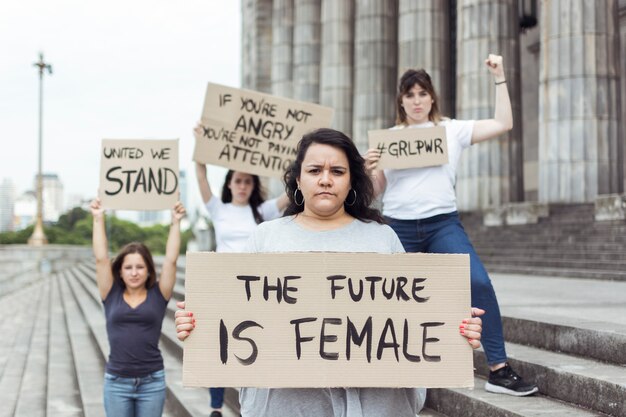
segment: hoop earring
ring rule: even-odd
[[[296,188],[298,189],[294,190],[293,196],[294,202],[297,206],[302,206],[304,202],[304,197],[302,194],[302,200],[299,204],[297,201],[297,192],[300,191],[300,188]]]
[[[343,202],[348,206],[352,206],[356,203],[357,199],[357,194],[355,190],[351,188],[351,192],[352,190],[354,193],[354,198],[352,202],[350,203],[349,203],[346,201]]]

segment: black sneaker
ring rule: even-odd
[[[219,411],[218,410],[214,410],[210,415],[209,417],[222,417],[222,413]]]
[[[488,381],[485,385],[485,390],[489,392],[506,394],[519,397],[526,396],[536,393],[538,391],[538,387],[532,383],[524,382],[522,378],[512,370],[508,363],[502,368],[490,372]]]

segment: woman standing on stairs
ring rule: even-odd
[[[220,199],[213,194],[207,178],[206,165],[196,161],[196,175],[201,196],[214,224],[217,245],[216,252],[243,252],[247,241],[257,225],[264,221],[278,218],[290,201],[284,193],[276,199],[265,201],[264,194],[258,176],[238,171],[229,170],[225,178]],[[211,412],[210,417],[221,417],[224,400],[224,388],[210,388],[212,414]],[[202,134],[202,126],[199,122],[193,131],[197,141]]]
[[[494,117],[490,119],[465,121],[442,118],[438,108],[438,99],[429,75],[423,70],[407,70],[400,79],[396,103],[397,124],[393,129],[434,127],[438,125],[445,127],[448,146],[449,163],[440,166],[397,170],[387,169],[383,171],[375,169],[381,154],[377,149],[369,149],[366,155],[366,167],[370,172],[377,196],[383,192],[383,215],[399,237],[407,252],[449,253],[468,253],[470,258],[472,305],[487,311],[483,317],[483,345],[490,370],[489,379],[485,387],[487,391],[525,397],[538,391],[536,385],[525,381],[511,369],[507,361],[498,302],[490,279],[462,226],[457,212],[455,191],[456,169],[462,151],[472,145],[494,138],[511,130],[513,126],[512,110],[503,68],[502,57],[490,54],[485,63],[494,80],[496,96]]]
[[[123,247],[112,262],[109,257],[107,237],[105,231],[105,215],[99,199],[94,199],[90,205],[93,218],[93,249],[96,261],[96,275],[98,287],[104,306],[110,353],[106,366],[104,381],[104,407],[108,417],[157,417],[162,415],[166,387],[163,360],[158,346],[163,318],[176,281],[176,265],[180,248],[180,220],[185,216],[185,209],[179,201],[171,211],[171,222],[161,274],[157,281],[153,258],[148,248],[143,243],[133,242]]]

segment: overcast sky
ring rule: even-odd
[[[43,51],[45,61],[52,65],[53,74],[44,78],[43,173],[57,173],[64,185],[66,194],[82,194],[86,197],[94,196],[98,187],[100,142],[102,138],[129,138],[180,139],[180,168],[192,171],[193,138],[191,130],[201,113],[206,83],[210,81],[235,87],[240,87],[241,27],[240,0],[187,0],[178,2],[158,0],[112,0],[101,2],[70,0],[5,0],[0,6],[0,130],[3,148],[0,152],[0,179],[12,178],[18,194],[32,187],[37,168],[39,70],[32,65],[38,60],[39,51]],[[195,177],[191,174],[189,184],[190,197],[197,198]],[[225,171],[217,168],[219,176]]]

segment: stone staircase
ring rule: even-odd
[[[105,416],[102,395],[104,367],[109,350],[104,315],[95,280],[95,267],[89,250],[82,258],[63,263],[57,258],[51,271],[43,271],[31,265],[11,275],[10,286],[0,282],[0,330],[3,336],[0,346],[0,416]],[[176,301],[171,299],[163,326],[161,348],[166,368],[167,390],[165,416],[206,416],[210,414],[208,389],[187,389],[182,387],[182,344],[176,339],[173,318]],[[184,269],[178,268],[177,294],[181,295]],[[224,416],[231,417],[239,414],[227,409]],[[3,252],[0,247],[0,260]]]
[[[420,416],[557,416],[626,415],[626,325],[622,324],[626,311],[626,282],[615,280],[538,277],[497,273],[492,276],[501,305],[510,361],[521,374],[538,382],[541,392],[533,397],[517,398],[487,393],[483,387],[487,369],[482,352],[475,353],[476,384],[473,389],[430,389],[426,408]],[[0,247],[0,329],[2,336],[0,347],[0,416],[103,416],[102,393],[103,369],[108,350],[104,317],[95,282],[94,264],[90,253],[47,262],[50,270],[25,262],[22,268],[13,265],[10,274],[5,274],[6,247]],[[161,342],[167,377],[166,416],[209,416],[209,396],[207,390],[182,388],[182,343],[176,339],[173,321],[176,300],[184,299],[184,268],[179,266],[177,284],[164,321]],[[238,416],[237,390],[227,390],[227,417]]]
[[[540,394],[531,397],[519,398],[489,394],[482,389],[488,372],[483,353],[475,352],[476,384],[474,390],[430,390],[427,405],[447,415],[486,416],[580,416],[603,415],[626,416],[626,326],[622,324],[626,313],[626,282],[546,277],[531,277],[523,275],[493,274],[492,278],[501,306],[507,351],[512,365],[524,377],[533,379],[539,384]]]
[[[594,278],[626,281],[626,221],[594,221],[594,204],[554,204],[549,206],[549,217],[540,217],[537,224],[502,226],[484,226],[481,213],[463,213],[461,217],[466,230],[481,258],[490,272],[519,273],[583,278],[590,279]]]

